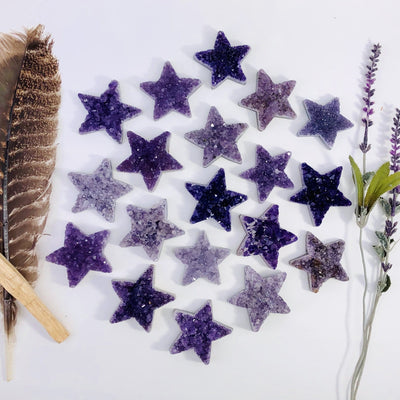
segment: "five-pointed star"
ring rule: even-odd
[[[334,144],[338,131],[347,129],[352,127],[353,125],[350,121],[340,114],[340,105],[338,97],[324,105],[320,105],[310,100],[305,100],[304,103],[310,121],[298,132],[297,136],[319,136],[324,143],[331,149]]]
[[[175,254],[178,259],[184,263],[187,267],[182,283],[184,285],[190,284],[201,277],[205,278],[214,283],[220,284],[220,277],[218,268],[218,264],[230,254],[230,249],[211,246],[206,234],[203,230],[195,244],[191,247],[179,248],[175,249]]]
[[[205,364],[209,364],[211,353],[211,342],[221,338],[231,333],[232,329],[212,320],[212,312],[211,303],[209,300],[201,309],[194,314],[186,312],[176,312],[175,318],[180,327],[182,333],[173,344],[170,349],[170,353],[176,354],[193,348],[196,353]]]
[[[256,92],[241,100],[239,104],[256,112],[257,116],[258,129],[262,132],[274,117],[285,117],[293,119],[297,116],[292,109],[288,101],[288,98],[295,86],[296,82],[292,80],[283,82],[278,84],[274,84],[270,77],[262,70],[259,70],[257,77],[257,87]]]
[[[243,256],[260,255],[271,268],[275,269],[277,266],[280,248],[294,242],[298,239],[296,235],[281,228],[278,219],[279,213],[279,209],[278,205],[272,205],[258,218],[241,215],[240,218],[243,226],[246,232],[246,236],[238,249],[237,254]]]
[[[341,266],[340,262],[344,249],[346,243],[342,240],[337,240],[326,245],[325,245],[315,236],[311,232],[307,232],[306,239],[306,248],[307,254],[290,261],[289,264],[301,270],[307,271],[310,285],[312,291],[317,293],[322,284],[330,278],[334,278],[342,281],[346,281],[349,279],[345,271]]]
[[[111,268],[103,254],[103,250],[110,232],[106,230],[89,235],[85,235],[75,226],[71,222],[66,225],[64,247],[58,249],[46,257],[47,261],[67,267],[67,274],[70,287],[75,287],[86,275],[90,270],[104,272],[111,272]]]
[[[166,220],[166,208],[167,204],[166,200],[162,200],[158,205],[149,209],[145,209],[131,205],[126,208],[132,224],[131,231],[127,234],[120,244],[121,247],[138,246],[142,246],[149,257],[154,261],[158,260],[160,254],[163,241],[178,236],[183,235],[184,231],[178,228],[177,226]]]
[[[282,298],[278,294],[286,277],[286,273],[282,272],[278,272],[273,275],[263,278],[249,266],[245,266],[245,289],[238,293],[228,300],[231,304],[248,309],[251,328],[254,331],[258,331],[263,323],[270,313],[289,313],[290,309]]]
[[[322,223],[324,216],[331,206],[351,206],[351,201],[344,197],[343,193],[338,190],[342,169],[342,167],[338,167],[325,174],[320,174],[315,170],[305,163],[302,163],[303,180],[306,187],[289,199],[291,201],[303,204],[309,205],[315,225],[318,226]]]
[[[259,200],[262,202],[266,200],[273,188],[276,186],[283,188],[293,188],[293,183],[284,172],[284,171],[292,153],[289,152],[283,153],[273,157],[262,146],[258,145],[256,152],[256,166],[240,174],[241,177],[252,181],[256,183],[258,192]]]
[[[162,171],[167,171],[181,169],[182,165],[175,160],[167,151],[167,143],[170,133],[166,132],[163,133],[149,141],[138,135],[129,131],[127,134],[132,154],[117,167],[117,171],[137,173],[141,173],[148,190],[152,190],[154,189]]]
[[[149,333],[152,323],[154,310],[174,300],[174,296],[154,289],[153,286],[153,266],[150,266],[141,276],[136,282],[122,281],[112,281],[112,285],[115,291],[122,301],[113,315],[110,320],[111,323],[117,323],[132,318],[136,319],[139,324]]]
[[[203,162],[203,166],[206,167],[218,157],[221,156],[229,160],[240,163],[242,160],[236,142],[241,133],[249,126],[244,123],[230,124],[226,124],[216,108],[211,106],[206,125],[204,129],[189,132],[185,134],[185,138],[204,149]]]
[[[215,219],[226,231],[230,231],[231,229],[230,209],[235,206],[247,200],[247,196],[230,190],[226,190],[225,173],[223,169],[221,168],[207,186],[195,184],[187,183],[186,188],[190,193],[198,202],[190,220],[191,223],[196,223],[211,218]]]
[[[141,110],[120,102],[120,98],[117,89],[118,85],[118,81],[112,81],[109,85],[109,89],[104,92],[100,97],[82,94],[78,94],[78,96],[88,113],[87,117],[78,130],[82,134],[103,129],[115,140],[121,143],[122,141],[122,134],[121,125],[122,121],[133,117],[140,113]]]
[[[153,118],[156,120],[165,115],[172,110],[174,110],[186,116],[190,117],[191,115],[190,107],[188,101],[188,97],[201,83],[199,79],[179,78],[172,66],[169,62],[166,62],[159,80],[155,82],[145,82],[141,83],[140,87],[155,100],[155,104]]]
[[[214,47],[214,49],[199,52],[195,54],[195,58],[203,64],[210,68],[212,71],[212,86],[214,87],[229,77],[238,82],[245,82],[246,78],[241,68],[240,63],[250,49],[250,47],[246,45],[236,46],[231,46],[224,33],[221,31],[218,32]]]

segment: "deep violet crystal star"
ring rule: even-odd
[[[78,94],[79,98],[88,112],[88,114],[85,120],[81,125],[79,129],[79,133],[83,134],[104,129],[115,140],[120,143],[122,142],[122,132],[121,125],[122,121],[133,117],[140,113],[140,109],[121,103],[118,91],[117,92],[118,82],[114,80],[109,85],[109,89],[104,92],[100,97],[82,94]]]
[[[294,242],[298,239],[297,236],[290,232],[281,228],[278,220],[279,214],[279,209],[278,205],[272,205],[258,218],[241,215],[240,218],[245,231],[246,235],[239,248],[236,254],[243,256],[260,255],[263,259],[274,270],[277,266],[279,254],[279,249]]]
[[[196,223],[211,218],[215,219],[226,231],[230,231],[231,229],[230,209],[235,206],[247,200],[247,196],[230,190],[226,190],[225,173],[223,169],[221,168],[207,186],[189,183],[186,183],[186,188],[190,193],[198,202],[190,220],[191,223]]]
[[[319,136],[324,143],[330,148],[333,146],[338,132],[352,127],[353,125],[350,121],[340,114],[340,105],[338,97],[324,105],[320,105],[310,100],[305,100],[304,103],[310,121],[298,132],[297,136]]]
[[[174,300],[175,296],[153,289],[153,266],[150,266],[141,276],[136,282],[122,281],[112,281],[112,285],[115,291],[122,301],[113,315],[110,320],[111,323],[117,323],[132,318],[136,319],[139,324],[148,332],[150,331],[153,318],[153,314],[156,309]]]
[[[47,261],[67,267],[67,274],[70,287],[75,287],[86,275],[90,270],[103,272],[107,273],[111,272],[111,267],[103,254],[103,250],[110,232],[107,230],[100,231],[90,235],[85,235],[75,226],[71,222],[66,225],[64,247],[60,248],[46,257]]]
[[[282,272],[278,272],[273,275],[263,278],[249,266],[245,266],[245,289],[232,297],[228,300],[231,304],[247,309],[250,321],[251,329],[257,332],[270,313],[276,313],[285,314],[291,311],[283,299],[278,294],[286,278],[286,273]]]
[[[219,31],[214,45],[214,49],[199,52],[195,54],[195,58],[200,62],[212,70],[212,77],[211,82],[213,87],[216,86],[228,77],[238,82],[243,83],[247,80],[240,65],[242,60],[250,49],[250,47],[246,45],[236,46],[231,46],[230,43],[223,32]]]
[[[317,226],[321,225],[324,216],[331,206],[351,206],[351,201],[344,197],[343,193],[338,190],[342,169],[342,167],[338,167],[325,174],[320,174],[315,170],[305,163],[302,163],[301,168],[302,166],[303,180],[306,187],[289,199],[289,200],[297,203],[309,205],[315,225]]]
[[[181,330],[181,334],[173,344],[170,349],[170,353],[176,354],[193,348],[196,353],[205,364],[209,364],[211,353],[211,342],[221,338],[231,333],[232,329],[212,320],[212,313],[211,302],[209,301],[194,314],[186,312],[176,312],[175,318]]]
[[[117,170],[122,172],[141,173],[148,190],[154,190],[162,171],[168,171],[181,169],[182,165],[173,158],[167,151],[167,142],[170,136],[170,132],[165,132],[149,141],[138,135],[129,131],[127,134],[132,154],[125,160],[121,164],[117,166]]]
[[[166,62],[160,77],[158,81],[154,82],[144,82],[140,84],[141,88],[155,100],[155,104],[153,118],[156,120],[162,117],[172,110],[174,110],[190,118],[191,114],[188,98],[201,83],[199,79],[179,78],[172,66],[169,62]]]
[[[257,116],[258,129],[262,132],[274,117],[284,117],[293,119],[297,116],[292,109],[288,101],[289,96],[293,90],[296,82],[292,80],[276,84],[271,79],[263,70],[259,70],[257,77],[257,87],[256,92],[241,100],[239,104],[256,112]]]
[[[262,146],[258,145],[256,151],[256,165],[255,167],[245,171],[240,174],[241,177],[252,181],[257,185],[258,194],[260,202],[265,201],[274,187],[277,186],[283,188],[293,188],[293,182],[288,177],[284,171],[291,156],[291,152],[283,153],[272,157],[267,150],[265,150]]]
[[[315,236],[311,232],[307,232],[306,239],[306,254],[290,261],[289,264],[301,270],[307,271],[310,285],[312,291],[317,293],[322,284],[330,278],[334,278],[342,281],[346,281],[349,279],[345,271],[340,264],[340,260],[344,251],[345,243],[343,240],[337,240],[325,245]]]

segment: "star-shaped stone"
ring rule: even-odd
[[[109,85],[109,89],[104,92],[100,97],[82,94],[78,94],[79,98],[88,112],[88,114],[85,120],[79,128],[79,133],[83,134],[94,131],[105,129],[108,134],[115,140],[120,143],[122,142],[122,132],[121,125],[122,121],[133,117],[140,113],[140,109],[121,103],[118,91],[117,92],[118,82],[114,80]]]
[[[129,131],[127,134],[132,154],[125,160],[121,164],[117,166],[117,170],[122,172],[141,173],[148,190],[153,190],[155,187],[158,181],[162,171],[168,171],[181,169],[182,165],[173,158],[167,151],[167,144],[170,134],[169,132],[165,132],[149,141],[138,135]]]
[[[184,234],[185,232],[167,220],[166,219],[166,210],[167,204],[166,200],[162,200],[158,205],[149,209],[145,209],[131,205],[127,206],[127,211],[132,223],[131,230],[125,237],[120,244],[121,247],[138,246],[142,246],[149,257],[155,261],[159,258],[162,246],[164,240],[170,239]]]
[[[286,278],[286,273],[282,272],[278,272],[273,275],[263,278],[249,266],[245,266],[245,289],[238,293],[228,300],[232,304],[247,309],[250,321],[251,329],[257,333],[263,323],[270,313],[276,313],[285,314],[291,311],[283,299],[278,294]]]
[[[283,153],[272,157],[267,150],[258,144],[256,152],[256,166],[240,174],[241,177],[252,181],[256,183],[260,202],[265,201],[274,187],[277,186],[283,188],[293,188],[293,182],[288,177],[284,171],[291,156],[291,152]]]
[[[309,279],[310,287],[313,292],[317,293],[324,282],[331,278],[337,279],[341,281],[345,281],[349,280],[348,276],[340,263],[341,258],[344,250],[345,244],[344,240],[337,240],[326,245],[325,245],[315,236],[311,232],[307,232],[306,237],[306,254],[290,261],[289,264],[301,270],[307,271]]]
[[[226,124],[216,108],[211,106],[206,125],[204,129],[189,132],[185,134],[185,138],[204,149],[203,162],[203,166],[206,167],[212,163],[217,157],[221,156],[231,161],[241,163],[242,160],[236,142],[240,135],[248,126],[246,123]]]
[[[230,43],[223,32],[219,31],[214,45],[214,49],[199,52],[195,54],[195,58],[200,62],[212,70],[212,77],[211,82],[213,87],[216,86],[228,77],[238,82],[243,83],[247,80],[240,65],[241,61],[249,51],[250,47],[246,45],[236,46],[231,46]]]
[[[352,204],[350,200],[344,197],[342,192],[338,190],[342,169],[342,167],[338,167],[325,174],[320,174],[315,170],[305,163],[302,163],[301,168],[302,166],[303,180],[306,187],[289,199],[289,200],[297,203],[309,205],[315,225],[317,226],[321,225],[324,216],[331,206],[349,206]]]
[[[153,318],[153,314],[156,309],[174,300],[175,296],[153,289],[153,266],[150,266],[141,276],[136,282],[122,281],[112,281],[112,285],[115,291],[122,301],[113,315],[110,320],[111,323],[116,323],[133,318],[148,332],[150,331]]]
[[[186,312],[176,312],[175,318],[182,332],[175,342],[171,345],[170,352],[172,354],[176,354],[193,348],[196,353],[205,364],[209,364],[211,353],[211,342],[221,338],[231,333],[232,329],[217,322],[212,320],[212,312],[211,303],[209,300],[203,307],[194,314]]]
[[[235,206],[247,200],[247,196],[230,190],[226,190],[225,173],[223,169],[221,168],[207,186],[189,183],[186,184],[186,188],[190,193],[198,202],[190,220],[191,223],[196,223],[211,218],[215,219],[226,231],[230,231],[231,229],[230,209]]]
[[[220,277],[218,267],[219,263],[229,255],[230,249],[211,246],[206,234],[203,230],[195,244],[191,247],[179,248],[175,249],[175,255],[181,262],[187,266],[187,268],[182,283],[184,285],[190,284],[199,278],[203,278],[207,279],[211,282],[218,284],[220,283]]]
[[[172,110],[174,110],[186,116],[190,117],[191,115],[190,107],[188,102],[188,98],[201,83],[199,79],[179,78],[172,66],[169,62],[166,62],[159,80],[155,82],[145,82],[141,83],[140,87],[155,100],[155,104],[153,118],[156,120],[162,117]]]
[[[237,254],[243,256],[260,255],[263,259],[274,270],[277,266],[279,254],[279,249],[294,242],[298,239],[297,236],[290,232],[281,228],[278,220],[279,214],[279,209],[278,205],[272,205],[258,218],[241,215],[240,218],[246,234],[244,239],[238,249]]]
[[[47,261],[67,267],[67,274],[70,287],[75,287],[86,275],[90,270],[103,272],[107,273],[111,272],[111,267],[103,254],[103,250],[110,232],[107,230],[100,231],[90,235],[85,235],[75,226],[71,222],[66,225],[64,247],[60,248],[46,257]]]
[[[340,105],[338,97],[324,105],[320,105],[310,100],[305,100],[304,103],[310,121],[298,132],[297,136],[319,136],[324,143],[330,148],[333,147],[338,131],[339,131],[351,128],[353,125],[349,120],[340,114]]]
[[[274,117],[284,117],[293,119],[297,116],[292,109],[288,101],[289,96],[293,90],[296,82],[292,80],[276,84],[271,79],[263,70],[260,70],[257,75],[257,87],[256,92],[241,100],[239,104],[256,112],[257,116],[258,129],[262,132]]]

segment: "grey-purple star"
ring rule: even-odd
[[[66,225],[64,247],[58,249],[46,257],[47,261],[67,267],[67,274],[70,287],[75,287],[86,275],[90,270],[103,272],[107,273],[111,272],[111,267],[103,254],[103,250],[110,232],[107,230],[100,231],[90,235],[85,235],[75,226],[71,222]]]
[[[236,254],[244,256],[260,255],[263,259],[274,270],[277,266],[279,254],[279,249],[294,242],[298,239],[297,236],[290,232],[281,228],[278,220],[279,214],[279,209],[278,205],[272,205],[258,218],[241,215],[240,218],[245,231],[246,235],[239,248]]]
[[[179,248],[175,249],[175,255],[181,262],[187,266],[187,268],[182,283],[184,285],[190,284],[199,278],[203,278],[207,279],[211,282],[219,284],[220,282],[220,277],[218,267],[219,263],[229,255],[230,249],[211,246],[206,234],[203,230],[195,244],[191,247]]]
[[[195,58],[203,64],[212,70],[212,78],[211,80],[213,88],[223,81],[228,77],[238,82],[243,83],[247,80],[240,65],[242,60],[250,49],[250,47],[246,45],[236,46],[231,46],[230,43],[223,32],[219,31],[215,42],[214,49],[199,52],[195,54]]]
[[[337,240],[325,245],[315,236],[311,232],[307,232],[306,239],[306,254],[290,261],[289,264],[301,270],[307,271],[311,290],[316,293],[324,282],[331,278],[337,279],[341,281],[346,281],[349,279],[345,271],[341,266],[340,262],[344,249],[346,243],[342,240]]]
[[[79,129],[79,133],[83,134],[94,131],[105,129],[108,134],[115,140],[120,143],[122,142],[122,132],[121,125],[122,121],[133,117],[140,113],[140,109],[121,103],[118,91],[117,92],[118,82],[114,80],[109,85],[109,89],[104,92],[100,97],[82,94],[78,94],[79,98],[88,112],[88,114],[85,120],[81,125]]]
[[[204,129],[189,132],[185,134],[185,138],[204,149],[203,162],[203,166],[206,167],[212,163],[217,157],[221,156],[229,160],[239,163],[242,161],[236,142],[240,135],[248,126],[246,123],[226,124],[216,108],[211,106],[206,125]]]
[[[351,128],[353,125],[349,120],[340,114],[340,105],[338,97],[324,105],[320,105],[310,100],[305,100],[304,103],[310,121],[298,132],[297,136],[319,136],[324,143],[330,148],[333,147],[338,131],[339,131]]]
[[[342,169],[342,167],[338,167],[325,174],[320,174],[315,170],[305,163],[302,163],[301,168],[302,166],[303,180],[306,187],[289,199],[289,200],[297,203],[309,205],[315,225],[317,226],[321,225],[324,216],[331,206],[351,206],[351,201],[344,197],[343,193],[338,190]]]
[[[283,188],[293,188],[293,182],[288,177],[284,171],[291,156],[291,152],[283,153],[272,157],[267,150],[265,150],[262,146],[258,145],[256,151],[256,166],[240,174],[241,177],[252,181],[256,183],[260,202],[265,201],[274,187],[277,186]]]
[[[167,151],[167,144],[170,134],[169,132],[165,132],[149,141],[138,135],[129,131],[127,134],[132,154],[125,160],[121,164],[117,166],[117,170],[122,172],[141,173],[148,190],[154,190],[162,171],[168,171],[181,169],[182,165],[173,158]]]
[[[232,304],[247,309],[250,321],[251,329],[257,333],[263,323],[270,313],[276,313],[285,314],[291,312],[286,303],[278,294],[286,278],[286,273],[282,272],[278,272],[273,275],[263,278],[249,266],[245,266],[245,289],[238,293],[228,300]]]
[[[153,318],[153,314],[156,309],[174,300],[175,296],[153,289],[153,266],[150,266],[141,276],[136,282],[122,281],[112,281],[112,285],[115,291],[122,301],[113,315],[110,320],[111,323],[117,323],[132,318],[136,319],[139,324],[148,332],[150,331]]]
[[[138,246],[142,246],[149,257],[155,261],[159,258],[161,251],[163,241],[178,236],[183,235],[184,231],[177,227],[177,226],[166,220],[166,210],[167,204],[166,200],[162,200],[158,205],[149,209],[145,209],[131,205],[126,208],[132,224],[131,231],[127,234],[120,244],[121,247]]]
[[[105,158],[98,168],[91,174],[68,173],[68,174],[74,184],[80,192],[72,211],[76,213],[82,211],[92,208],[96,209],[107,221],[114,221],[116,199],[117,199],[132,190],[132,186],[114,179],[113,180],[112,173],[111,161]]]
[[[278,84],[273,83],[271,79],[263,70],[259,70],[257,77],[257,87],[256,92],[241,100],[239,104],[256,112],[257,116],[258,129],[262,132],[274,117],[284,117],[292,119],[296,117],[295,113],[292,109],[288,101],[289,96],[293,90],[296,82],[292,80],[283,82]]]
[[[201,83],[199,79],[179,78],[172,66],[169,62],[166,62],[159,80],[155,82],[145,82],[141,83],[140,87],[155,100],[155,104],[153,117],[156,120],[165,115],[172,110],[174,110],[186,116],[190,117],[191,115],[190,107],[188,102],[188,98]]]
[[[186,312],[176,312],[175,318],[182,332],[175,342],[171,345],[170,352],[172,354],[176,354],[193,348],[196,353],[205,364],[209,364],[211,353],[211,342],[221,338],[231,333],[232,329],[212,320],[212,312],[211,303],[209,300],[203,307],[194,314]]]

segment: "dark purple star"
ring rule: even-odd
[[[199,52],[195,54],[195,58],[212,70],[212,86],[214,87],[229,77],[234,80],[243,83],[247,80],[241,68],[240,63],[250,49],[250,47],[246,45],[238,46],[231,46],[230,43],[223,32],[219,31],[215,42],[214,49]]]
[[[205,364],[209,364],[211,353],[211,342],[221,338],[231,333],[232,329],[212,320],[212,312],[211,303],[209,300],[201,309],[194,314],[186,312],[176,312],[175,318],[182,332],[175,342],[171,345],[170,352],[172,354],[176,354],[193,348],[196,353]]]
[[[172,66],[169,62],[166,62],[159,80],[155,82],[145,82],[141,83],[140,87],[155,100],[155,104],[153,117],[156,120],[165,115],[172,110],[174,110],[186,116],[190,117],[191,115],[190,107],[188,101],[188,96],[192,94],[195,89],[202,83],[199,79],[179,78]]]
[[[288,101],[289,96],[293,90],[296,82],[292,80],[283,82],[278,84],[274,84],[270,77],[262,70],[259,70],[257,77],[257,87],[256,92],[241,100],[239,104],[256,112],[257,116],[258,129],[262,132],[274,117],[284,117],[292,119],[296,117],[295,113],[292,109]]]
[[[305,163],[301,164],[305,188],[290,198],[290,201],[297,202],[297,203],[309,205],[315,225],[317,226],[321,225],[324,216],[331,206],[351,206],[351,201],[344,197],[343,193],[338,190],[342,169],[342,167],[338,167],[325,174],[320,174],[315,170]]]
[[[140,109],[121,103],[118,91],[117,92],[118,82],[114,80],[109,85],[109,89],[104,92],[100,97],[82,94],[78,94],[79,98],[88,112],[88,114],[85,120],[79,128],[79,133],[83,134],[104,129],[112,138],[120,143],[122,142],[122,134],[121,125],[122,121],[133,117],[140,113]]]
[[[112,281],[112,285],[115,291],[122,301],[113,315],[110,320],[111,323],[117,323],[132,318],[136,319],[139,324],[148,332],[150,331],[153,318],[153,314],[156,309],[174,300],[175,296],[153,289],[153,266],[150,266],[141,276],[136,282],[122,281]]]
[[[66,225],[64,247],[60,248],[46,257],[47,261],[67,267],[67,274],[70,287],[75,287],[86,275],[90,270],[103,272],[107,273],[111,272],[111,267],[103,254],[104,247],[109,234],[109,230],[100,231],[90,235],[85,235],[75,226],[71,222]]]
[[[246,235],[239,248],[236,254],[244,256],[260,255],[269,266],[274,269],[277,267],[279,253],[279,249],[294,242],[298,239],[296,235],[281,228],[278,220],[279,214],[279,209],[278,205],[272,205],[258,218],[241,215],[240,218],[243,226],[246,232]]]
[[[291,152],[283,153],[273,157],[262,146],[258,145],[256,152],[256,166],[240,174],[241,177],[252,181],[256,183],[258,192],[259,199],[261,202],[265,201],[274,187],[277,186],[283,188],[293,188],[293,183],[284,172],[291,155]]]
[[[165,132],[149,141],[138,135],[129,131],[127,134],[132,154],[125,160],[121,164],[117,166],[117,170],[122,172],[141,173],[148,190],[152,190],[154,189],[162,171],[167,171],[181,169],[182,165],[177,162],[167,151],[167,142],[170,135],[170,132]]]

